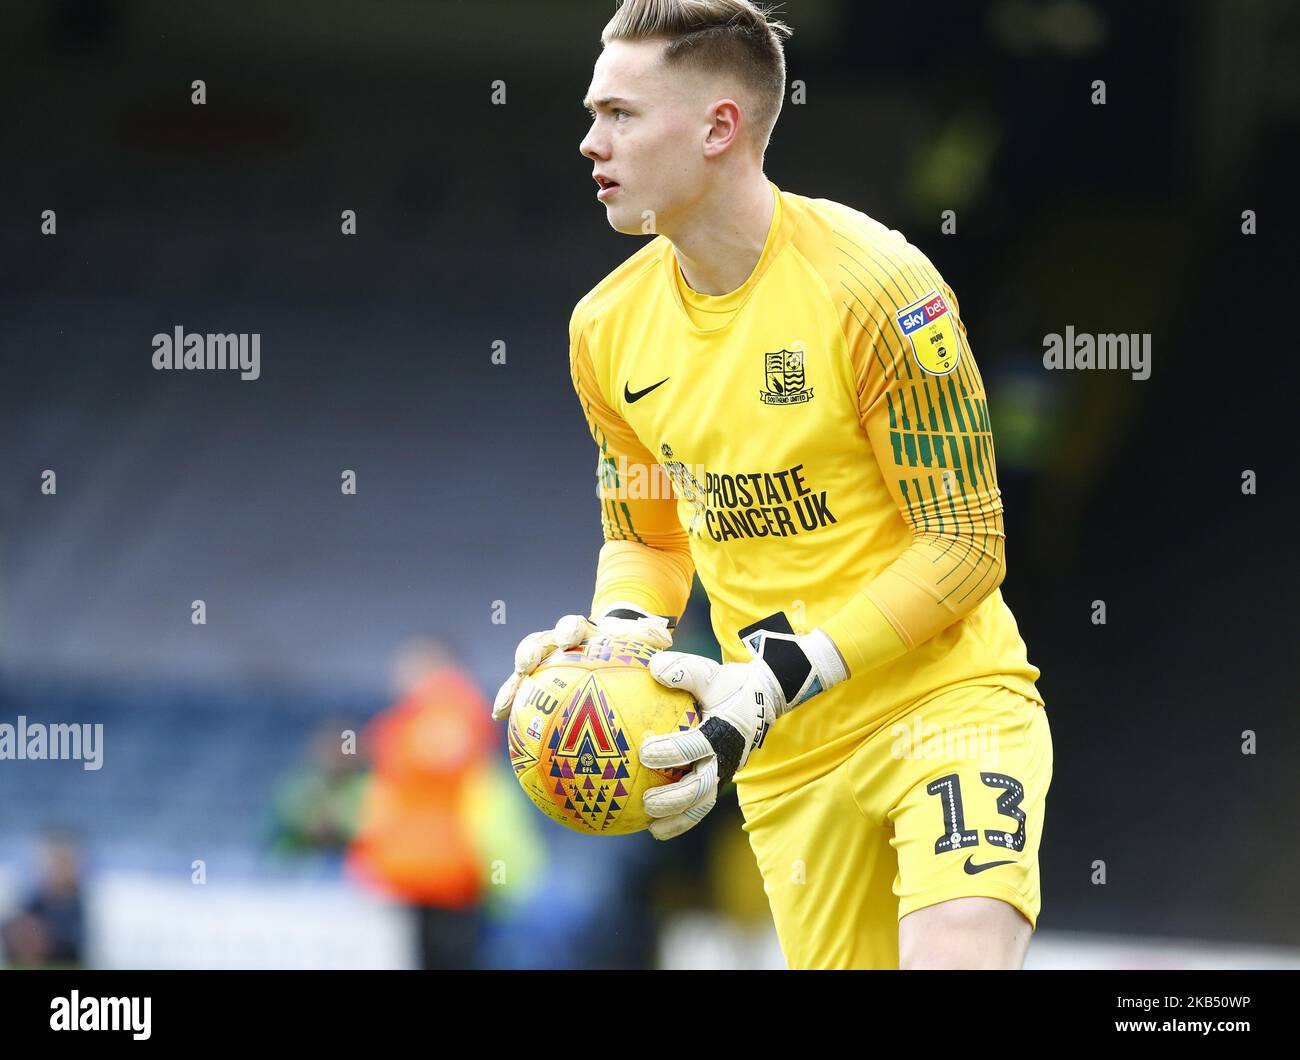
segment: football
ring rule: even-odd
[[[549,818],[585,834],[624,835],[647,829],[650,821],[641,801],[646,790],[681,779],[685,771],[643,768],[636,752],[646,736],[689,729],[699,723],[696,701],[688,692],[669,689],[655,681],[646,667],[657,649],[638,640],[603,635],[592,638],[573,649],[553,651],[519,686],[509,720],[507,741],[512,768],[527,795]]]

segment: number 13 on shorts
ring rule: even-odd
[[[918,769],[905,797],[893,808],[894,844],[898,857],[898,875],[894,883],[900,918],[919,908],[958,897],[981,896],[1004,900],[1019,910],[1034,927],[1041,904],[1038,858],[1047,790],[1051,780],[1052,747],[1046,714],[1042,707],[1006,690],[1004,695],[1020,702],[1007,707],[1003,696],[991,719],[998,725],[995,752],[953,756],[926,763],[930,769]]]

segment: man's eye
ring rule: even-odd
[[[627,116],[628,112],[619,108],[615,108],[613,112],[616,117],[621,116],[619,115]]]

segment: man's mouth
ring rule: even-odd
[[[599,187],[597,198],[603,200],[611,195],[620,188],[619,183],[608,178],[602,175],[596,175],[595,179]]]

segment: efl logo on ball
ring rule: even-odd
[[[629,834],[649,828],[650,819],[643,809],[642,797],[648,789],[681,779],[685,771],[652,769],[641,765],[636,750],[647,736],[685,730],[698,724],[698,708],[691,694],[665,687],[654,680],[646,667],[657,649],[639,640],[601,635],[573,649],[553,651],[517,690],[508,726],[508,745],[512,768],[529,798],[548,816],[574,830],[590,834]]]

